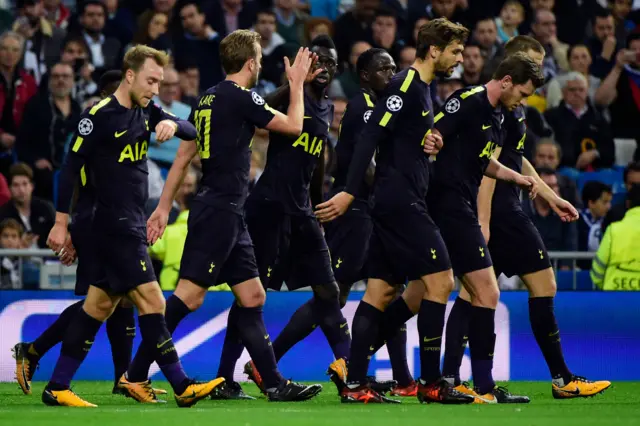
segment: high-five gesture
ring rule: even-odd
[[[307,79],[308,75],[313,63],[317,62],[317,55],[310,52],[308,48],[300,48],[294,60],[293,64],[290,64],[289,58],[285,57],[284,60],[287,78],[291,87],[301,87]],[[314,76],[313,72],[311,80],[322,70],[316,70]]]

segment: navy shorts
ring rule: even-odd
[[[244,218],[237,213],[212,206],[202,202],[194,201],[190,209],[188,221],[188,232],[180,267],[180,278],[187,279],[202,287],[207,288],[224,283],[233,286],[259,276],[253,246]]]
[[[491,252],[497,277],[502,272],[508,277],[516,275],[521,277],[528,274],[548,269],[551,265],[545,246],[537,229],[528,216],[521,210],[514,209],[510,211],[498,212],[492,212],[490,232],[489,248]]]
[[[433,203],[429,205],[433,218],[441,233],[451,258],[454,273],[457,277],[461,277],[467,273],[491,267],[492,261],[490,253],[475,212],[460,199],[460,205],[453,205],[449,202],[443,203]]]
[[[373,230],[370,242],[367,265],[368,277],[381,279],[392,285],[403,284],[408,280],[418,279],[423,276],[445,271],[451,268],[449,254],[439,231],[430,217],[425,211],[413,210],[380,214],[372,211]]]
[[[101,267],[101,263],[96,255],[96,240],[92,236],[91,224],[89,219],[88,223],[81,221],[74,222],[70,229],[71,239],[77,254],[78,262],[76,273],[75,295],[80,296],[86,296],[90,285],[104,287],[105,277]]]
[[[373,228],[373,222],[369,216],[356,216],[347,214],[334,220],[325,225],[325,237],[332,259],[332,266],[335,278],[338,282],[344,285],[350,285],[360,280],[368,278],[365,267],[369,249],[369,244]]]
[[[113,294],[123,295],[143,284],[156,281],[156,277],[148,251],[148,245],[145,237],[141,235],[108,233],[98,231],[94,228],[95,245],[93,249],[88,250],[92,259],[89,263],[90,273],[98,277],[104,277],[101,281],[91,284]],[[80,264],[84,260],[81,253]]]
[[[328,248],[319,223],[314,217],[285,214],[277,203],[263,202],[265,203],[254,202],[247,206],[247,222],[250,234],[255,246],[255,251],[261,280],[266,288],[280,290],[284,282],[288,289],[293,290],[303,287],[333,284],[335,280],[331,267],[331,260]]]

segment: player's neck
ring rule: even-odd
[[[501,92],[502,92],[501,83],[499,80],[491,80],[485,85],[487,92],[487,96],[490,103],[494,108],[497,107],[500,100]]]
[[[429,85],[435,77],[435,65],[432,60],[428,60],[416,59],[411,67],[418,71],[421,80]]]
[[[249,89],[249,85],[251,77],[249,76],[245,76],[242,72],[227,75],[226,80],[231,81],[244,88]]]
[[[311,84],[305,84],[304,89],[305,93],[312,97],[315,101],[320,101],[324,95],[325,90],[315,87]]]
[[[118,88],[114,93],[114,96],[120,105],[128,109],[130,109],[134,106],[130,96],[128,88],[121,84]]]

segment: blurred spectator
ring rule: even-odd
[[[295,50],[288,48],[282,36],[276,32],[276,15],[274,11],[270,9],[266,9],[258,12],[254,29],[261,37],[262,55],[262,67],[260,75],[260,79],[270,81],[275,87],[280,86],[285,69],[283,58],[291,55]]]
[[[497,29],[494,19],[490,17],[485,17],[476,22],[472,35],[473,40],[475,41],[481,50],[484,57],[485,61],[489,62],[496,58],[504,57],[504,49],[502,45],[498,40]]]
[[[178,66],[183,63],[191,63],[195,60],[199,73],[200,82],[198,93],[202,92],[220,82],[223,78],[222,66],[220,61],[219,52],[220,35],[213,30],[211,26],[207,24],[205,16],[198,3],[193,1],[184,3],[179,12],[184,32],[175,42],[175,61]]]
[[[179,76],[177,72],[174,68],[169,67],[164,70],[164,78],[159,87],[159,95],[153,99],[156,104],[181,119],[187,120],[191,112],[191,106],[179,101]],[[180,143],[180,138],[174,137],[160,144],[156,143],[156,135],[152,132],[148,154],[148,157],[152,159],[164,167],[170,167],[174,160]]]
[[[449,79],[443,79],[438,81],[437,88],[437,95],[436,100],[439,108],[442,107],[447,99],[452,93],[465,87],[461,80],[457,78],[451,78]]]
[[[329,35],[331,38],[333,35],[333,22],[328,19],[319,17],[314,17],[316,18],[311,18],[305,21],[304,35],[304,41],[305,45],[309,45],[311,41],[320,35]]]
[[[36,247],[46,248],[46,240],[55,220],[55,208],[51,202],[34,196],[33,172],[30,166],[23,163],[17,163],[11,166],[9,184],[10,182],[11,200],[0,208],[0,220],[11,218],[15,219],[24,226],[25,233],[22,239],[24,248]]]
[[[399,61],[400,52],[403,42],[397,38],[397,22],[396,17],[393,11],[386,7],[381,7],[376,11],[375,18],[372,24],[372,33],[373,47],[385,49],[394,59],[395,61]]]
[[[137,31],[133,37],[132,45],[144,44],[149,46],[166,52],[171,54],[171,41],[168,32],[169,17],[165,13],[157,12],[146,14],[139,19]]]
[[[426,24],[430,21],[430,19],[426,17],[419,17],[415,22],[413,28],[412,37],[408,44],[409,44],[414,47],[417,47],[417,40],[419,31],[422,26]]]
[[[96,94],[97,86],[93,79],[93,74],[94,68],[89,59],[90,55],[89,48],[84,38],[79,35],[71,35],[65,39],[60,62],[61,63],[71,66],[74,72],[74,85],[72,91],[72,97],[81,105],[94,94]],[[43,76],[39,86],[39,93],[48,93],[50,75],[48,73]]]
[[[0,172],[8,177],[8,170],[13,160],[12,155],[17,131],[24,117],[24,110],[27,102],[37,91],[37,84],[34,78],[18,65],[24,49],[24,38],[16,32],[5,32],[0,37]]]
[[[17,2],[18,12],[18,17],[13,25],[13,30],[21,34],[26,39],[25,48],[24,68],[30,72],[39,83],[42,76],[59,58],[63,40],[65,34],[64,30],[54,27],[44,16],[44,8],[42,0],[20,0]]]
[[[432,0],[431,5],[426,7],[426,11],[429,18],[432,19],[443,17],[453,22],[458,22],[466,26],[469,26],[469,20],[465,12],[468,6],[468,1],[454,0]]]
[[[616,56],[616,64],[601,84],[595,95],[596,104],[604,107],[608,106],[611,114],[613,134],[617,138],[630,138],[640,140],[640,83],[640,31],[630,35],[627,41],[627,49],[622,49]]]
[[[594,62],[591,66],[591,73],[600,79],[604,79],[611,70],[615,64],[616,58],[616,54],[619,49],[619,45],[623,44],[625,39],[618,40],[615,35],[615,22],[610,10],[602,8],[598,8],[593,23],[593,36],[586,42]]]
[[[81,28],[81,32],[90,49],[91,55],[91,63],[97,69],[99,74],[117,67],[120,60],[122,45],[120,41],[113,37],[107,37],[103,32],[105,27],[107,12],[106,6],[100,1],[96,0],[88,0],[82,4],[79,13],[79,21]]]
[[[362,53],[372,47],[367,41],[356,41],[351,48],[351,53],[349,56],[349,66],[336,78],[332,82],[329,89],[329,98],[344,98],[349,99],[360,91],[358,77],[356,71],[356,64],[357,60]]]
[[[154,14],[160,13],[166,15],[169,20],[169,28],[168,32],[172,35],[175,35],[180,32],[181,28],[180,21],[177,16],[178,15],[176,6],[177,0],[152,0],[147,3],[152,3],[150,8],[149,8],[138,14],[137,21],[137,28],[143,27],[143,22],[149,22]],[[135,13],[133,2],[127,2],[127,8],[132,10]]]
[[[601,226],[605,216],[611,208],[612,195],[612,189],[610,186],[598,181],[590,181],[585,183],[582,192],[582,200],[585,207],[580,213],[580,217],[578,221],[578,250],[583,251],[597,251],[602,235]],[[590,261],[578,263],[581,269],[588,269],[590,265]]]
[[[308,0],[310,14],[313,18],[324,19],[328,20],[329,22],[334,21],[338,16],[339,12],[340,0]]]
[[[525,17],[525,10],[521,3],[517,0],[507,0],[501,9],[499,17],[495,19],[498,36],[498,42],[505,43],[511,38],[519,35],[518,27],[521,25]]]
[[[222,38],[234,31],[238,29],[247,29],[251,27],[255,20],[255,4],[253,1],[241,0],[214,0],[209,2],[211,6],[210,10],[207,10],[207,19],[213,28],[220,33]],[[186,4],[196,4],[196,2],[190,0],[179,5],[181,16]],[[204,3],[198,5],[198,9],[203,11]]]
[[[543,64],[543,71],[546,80],[549,80],[561,72],[569,70],[569,66],[567,54],[569,46],[559,41],[557,37],[557,33],[556,18],[553,12],[545,9],[539,9],[535,14],[534,20],[532,26],[532,36],[538,40],[545,48],[546,54]]]
[[[570,70],[583,74],[588,82],[588,97],[590,102],[594,102],[595,94],[601,83],[600,79],[588,73],[592,62],[591,55],[586,45],[578,44],[570,47],[568,53]],[[552,108],[558,106],[562,99],[561,81],[565,76],[557,76],[548,83],[546,90],[546,108]]]
[[[483,54],[479,45],[471,43],[466,45],[463,52],[463,71],[461,77],[462,83],[464,87],[474,85],[480,85],[487,82],[481,80],[481,74],[485,63]]]
[[[11,29],[14,21],[14,17],[10,8],[6,3],[6,0],[5,0],[5,4],[2,4],[2,0],[0,0],[0,34],[6,31]]]
[[[70,65],[59,63],[52,68],[48,91],[35,96],[26,104],[25,115],[30,118],[24,121],[20,127],[16,142],[16,150],[19,160],[29,164],[34,170],[35,195],[41,198],[52,200],[54,173],[59,170],[63,162],[66,145],[76,127],[82,107],[71,97],[74,81],[73,70]]]
[[[612,223],[622,220],[628,208],[628,199],[614,205],[609,211],[602,224],[602,232],[604,233],[607,227]],[[623,173],[623,177],[626,189],[629,192],[634,185],[640,185],[640,162],[631,162],[625,169]]]
[[[200,76],[198,67],[194,64],[192,64],[188,61],[186,61],[181,64],[177,62],[176,68],[179,72],[180,87],[181,95],[181,101],[189,105],[194,109],[196,106],[200,90]]]
[[[21,288],[20,265],[18,256],[4,256],[0,258],[0,289],[16,289]],[[0,248],[5,249],[22,249],[22,240],[24,229],[18,221],[11,218],[0,221]]]
[[[198,181],[198,174],[195,168],[189,167],[181,184],[178,188],[171,210],[169,214],[169,219],[168,223],[173,223],[178,217],[180,213],[188,209],[188,204],[195,193],[197,189]],[[149,216],[157,206],[159,201],[159,194],[155,197],[150,197],[147,204],[147,211]]]
[[[330,132],[331,140],[333,144],[337,143],[338,135],[341,122],[343,116],[346,110],[348,100],[344,98],[334,98],[332,100],[334,107],[334,111],[332,121],[330,127]]]
[[[309,17],[297,9],[297,0],[275,0],[275,6],[274,10],[276,15],[277,25],[277,32],[283,38],[285,42],[290,43],[298,48],[304,42],[304,30],[305,20]]]
[[[603,240],[593,261],[590,275],[594,284],[603,290],[640,290],[640,262],[637,257],[640,252],[640,185],[634,185],[629,192],[629,208],[622,221],[614,223],[604,233]]]
[[[416,48],[412,46],[404,46],[400,52],[399,57],[398,66],[400,71],[404,70],[410,67],[415,62],[416,54]]]
[[[104,31],[104,36],[116,38],[120,42],[121,46],[126,46],[131,43],[136,27],[136,22],[132,13],[128,7],[119,7],[122,2],[121,0],[102,0],[106,7],[106,21]]]
[[[615,157],[615,146],[609,125],[599,112],[587,100],[587,80],[583,75],[577,72],[572,72],[562,78],[562,86],[563,100],[558,107],[547,110],[544,115],[547,121],[553,130],[555,139],[562,147],[563,155],[560,165],[590,171],[613,166]]]
[[[549,169],[555,171],[559,167],[562,156],[562,151],[559,145],[551,139],[546,138],[539,140],[535,146],[532,164],[537,168]],[[576,183],[570,178],[561,174],[557,174],[556,177],[558,183],[560,196],[569,202],[577,208],[581,208],[582,204],[579,196]]]
[[[69,20],[71,16],[70,10],[63,4],[61,0],[43,0],[44,7],[44,11],[46,19],[54,26],[63,30],[66,30],[69,24]]]
[[[575,222],[567,223],[562,221],[558,215],[553,211],[547,202],[541,197],[537,197],[533,200],[525,199],[523,202],[523,210],[529,216],[539,232],[548,251],[576,251],[578,246],[577,227]],[[548,169],[538,169],[537,171],[544,183],[545,183],[558,194],[560,194],[557,176],[554,170]],[[561,269],[569,269],[571,262],[566,262],[560,261]]]
[[[334,26],[335,35],[334,38],[340,62],[354,63],[350,57],[350,53],[353,54],[353,47],[356,42],[361,41],[365,41],[370,42],[372,38],[371,25],[375,16],[375,12],[379,5],[379,0],[356,0],[354,9],[342,15],[335,21]]]
[[[620,40],[624,40],[630,32],[634,30],[637,24],[633,20],[629,19],[632,8],[633,0],[608,0],[609,7],[615,21],[615,29],[616,37]]]

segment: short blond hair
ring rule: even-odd
[[[223,68],[226,74],[233,74],[239,72],[243,67],[247,60],[252,58],[256,59],[258,52],[256,51],[255,42],[260,43],[261,37],[258,33],[248,30],[236,30],[224,38],[220,45],[220,55]]]
[[[147,59],[152,59],[162,68],[166,67],[169,62],[169,56],[164,52],[145,45],[136,45],[128,50],[124,56],[122,70],[124,75],[125,71],[132,70],[138,72]]]

